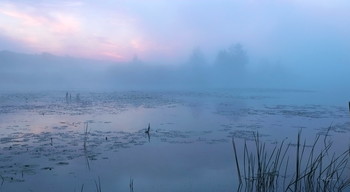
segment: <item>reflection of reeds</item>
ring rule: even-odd
[[[98,181],[99,182],[95,181],[96,191],[98,192],[102,192],[101,186],[100,177],[98,177]]]
[[[85,149],[84,154],[85,158],[88,169],[89,171],[91,169],[90,166],[89,158],[86,150]]]
[[[84,150],[86,150],[86,146],[88,137],[88,123],[87,121],[85,125],[84,136]]]
[[[5,181],[3,176],[1,174],[0,176],[2,180],[0,187],[1,186],[3,186],[4,182]]]
[[[88,122],[86,122],[84,132],[84,145],[83,143],[84,149],[84,154],[87,164],[89,171],[90,169],[90,165],[87,152],[87,147],[88,131]]]
[[[134,188],[133,183],[134,185],[133,179],[130,178],[129,189],[130,187],[130,192],[134,192]]]
[[[100,182],[100,178],[99,176],[97,182],[96,180],[94,181],[96,189],[96,192],[102,192],[101,181]],[[130,192],[134,192],[133,179],[130,178],[129,189],[130,187]],[[85,191],[84,190],[84,184],[82,184],[81,188],[81,192]]]
[[[233,147],[235,155],[236,166],[239,180],[240,183],[242,183],[242,178],[240,170],[238,158],[236,154],[237,154],[236,147],[234,140],[235,139],[232,139]]]
[[[320,135],[317,136],[311,146],[307,146],[305,141],[301,143],[301,133],[299,131],[296,146],[295,160],[294,167],[290,168],[289,158],[286,154],[292,152],[288,150],[291,144],[285,144],[285,140],[273,147],[272,152],[268,152],[266,144],[261,142],[258,134],[254,135],[254,144],[255,150],[249,151],[246,141],[244,144],[243,153],[243,160],[239,161],[237,147],[237,145],[233,137],[232,142],[234,153],[239,184],[238,191],[270,191],[341,191],[350,186],[350,178],[347,171],[350,154],[350,148],[339,155],[329,154],[332,143],[327,140],[328,131],[324,138],[324,145],[319,143]],[[286,187],[286,179],[290,180]],[[284,174],[281,173],[284,167]]]

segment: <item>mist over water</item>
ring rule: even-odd
[[[309,151],[315,136],[328,137],[334,147],[329,152],[329,157],[324,153],[325,162],[332,159],[331,154],[341,153],[349,148],[350,118],[349,112],[350,90],[350,22],[350,3],[346,1],[287,0],[283,1],[196,0],[186,1],[173,0],[131,1],[114,0],[108,1],[20,1],[0,0],[0,191],[99,191],[99,185],[105,191],[139,191],[147,192],[164,191],[235,191],[239,178],[234,162],[232,138],[236,138],[238,151],[243,151],[247,141],[249,150],[254,148],[255,134],[259,133],[267,151],[283,141],[291,149],[287,154],[294,158],[297,132],[301,131],[306,155]],[[342,172],[348,179],[350,174],[348,163]],[[328,143],[327,139],[322,140],[316,151]],[[294,173],[292,169],[285,178],[291,179]],[[269,171],[268,175],[281,175]]]
[[[342,94],[349,96],[347,89],[349,80],[350,62],[348,51],[350,47],[348,36],[350,29],[346,18],[350,17],[348,10],[350,6],[346,1],[327,2],[304,1],[270,2],[225,0],[219,2],[205,1],[179,1],[125,2],[116,0],[103,4],[97,1],[83,2],[79,1],[69,2],[42,2],[28,3],[24,1],[16,2],[5,0],[0,2],[1,8],[0,13],[0,90],[84,90],[179,89],[233,88],[264,88],[320,90]]]
[[[4,51],[0,52],[0,91],[37,91],[54,90],[101,91],[134,90],[177,90],[181,89],[192,90],[247,88],[255,88],[303,90],[342,94],[349,97],[349,91],[346,87],[348,78],[346,66],[340,67],[335,66],[333,70],[323,70],[319,68],[300,70],[276,63],[272,63],[267,60],[262,60],[256,63],[245,49],[242,44],[233,44],[227,48],[218,51],[216,56],[210,60],[199,47],[193,50],[185,61],[177,63],[151,63],[140,59],[136,56],[128,62],[117,62],[58,56],[48,53],[37,54],[33,55]]]

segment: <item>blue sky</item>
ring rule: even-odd
[[[55,54],[118,61],[129,61],[136,55],[143,60],[150,61],[179,61],[187,57],[193,48],[200,47],[209,58],[213,58],[218,50],[228,47],[232,43],[241,42],[253,60],[266,59],[274,60],[297,67],[305,67],[299,63],[328,63],[337,60],[339,65],[349,61],[350,39],[350,1],[343,0],[280,0],[176,0],[119,0],[99,1],[95,0],[83,1],[43,1],[39,0],[27,1],[22,0],[16,1],[0,0],[0,50],[6,50],[29,53],[49,52]]]

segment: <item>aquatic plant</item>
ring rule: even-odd
[[[147,134],[151,133],[150,132],[150,124],[149,122],[148,127],[145,132]]]
[[[329,129],[324,136],[323,143],[320,142],[321,135],[317,135],[311,146],[306,144],[306,140],[301,141],[301,131],[298,132],[296,144],[285,144],[285,140],[268,150],[267,144],[260,141],[259,133],[254,134],[253,150],[248,149],[247,141],[244,142],[243,153],[243,159],[239,160],[236,141],[232,137],[232,143],[233,147],[238,180],[238,187],[237,191],[256,191],[260,192],[291,191],[295,192],[300,191],[314,192],[321,191],[342,191],[350,187],[350,180],[348,163],[350,158],[350,147],[338,155],[332,154],[330,150],[333,143],[328,138]],[[295,146],[295,151],[290,150],[291,146]],[[290,155],[295,155],[295,158],[289,158]]]

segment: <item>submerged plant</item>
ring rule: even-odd
[[[301,137],[301,132],[299,132],[297,138],[297,144],[286,144],[284,139],[280,144],[276,143],[272,150],[268,150],[266,144],[260,141],[258,133],[254,135],[253,145],[255,149],[249,151],[246,140],[244,143],[243,152],[243,159],[239,160],[238,155],[237,147],[234,137],[232,141],[239,185],[237,191],[261,192],[288,191],[292,191],[296,192],[303,191],[307,192],[330,191],[343,191],[350,186],[350,180],[348,164],[350,156],[350,147],[339,155],[331,154],[330,150],[332,143],[328,138],[328,132],[324,137],[323,144],[319,142],[321,136],[317,135],[312,145],[308,146],[305,140],[302,144]],[[295,146],[295,151],[290,150],[290,146]],[[292,158],[289,158],[289,155],[296,155]],[[294,160],[294,162],[289,162]]]

